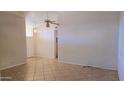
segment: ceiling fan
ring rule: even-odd
[[[56,21],[53,21],[49,19],[48,12],[46,13],[47,17],[45,21],[44,21],[46,24],[47,29],[49,26],[50,28],[50,24],[51,24],[59,26],[59,23],[56,23]]]

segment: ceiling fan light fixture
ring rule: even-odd
[[[47,21],[46,26],[46,27],[50,27],[50,25]]]
[[[59,26],[59,23],[56,23],[56,21],[50,20],[48,14],[48,12],[46,12],[46,16],[47,16],[46,20],[44,21],[46,24],[47,29],[49,27],[50,27],[51,24],[58,26]]]

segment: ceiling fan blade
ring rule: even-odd
[[[44,20],[40,20],[40,22],[44,22]]]
[[[51,24],[58,25],[59,25],[59,23],[51,22]]]
[[[55,21],[49,21],[52,22],[57,22]]]

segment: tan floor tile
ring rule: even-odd
[[[9,69],[3,70],[1,72],[2,77],[10,77],[12,78],[7,80],[9,81],[14,80],[12,81],[20,80],[18,81],[27,80],[31,80],[40,81],[45,80],[52,81],[56,80],[63,81],[73,81],[77,80],[79,81],[83,80],[88,81],[98,81],[111,80],[115,81],[119,80],[118,77],[117,71],[103,69],[92,67],[83,67],[79,65],[69,64],[62,63],[58,62],[57,61],[56,59],[52,59],[38,58],[29,58],[27,61],[27,63],[19,66],[14,67]],[[8,79],[4,79],[2,80],[6,80]]]

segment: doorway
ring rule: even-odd
[[[42,12],[36,13],[33,12],[33,17],[29,14],[28,16],[27,14],[26,21],[26,31],[27,33],[31,33],[30,39],[30,41],[28,36],[27,38],[27,49],[28,57],[39,57],[43,58],[54,59],[58,58],[58,39],[57,35],[58,30],[57,27],[58,29],[57,18],[57,14],[53,12],[50,12],[49,15],[50,20],[55,20],[55,23],[53,22],[49,24],[49,28],[48,26],[47,28],[48,24],[46,26],[46,12]],[[43,20],[40,22],[38,21]],[[49,23],[49,20],[48,21]]]
[[[55,31],[54,29],[55,33],[55,58],[58,59],[58,27],[55,27]]]

